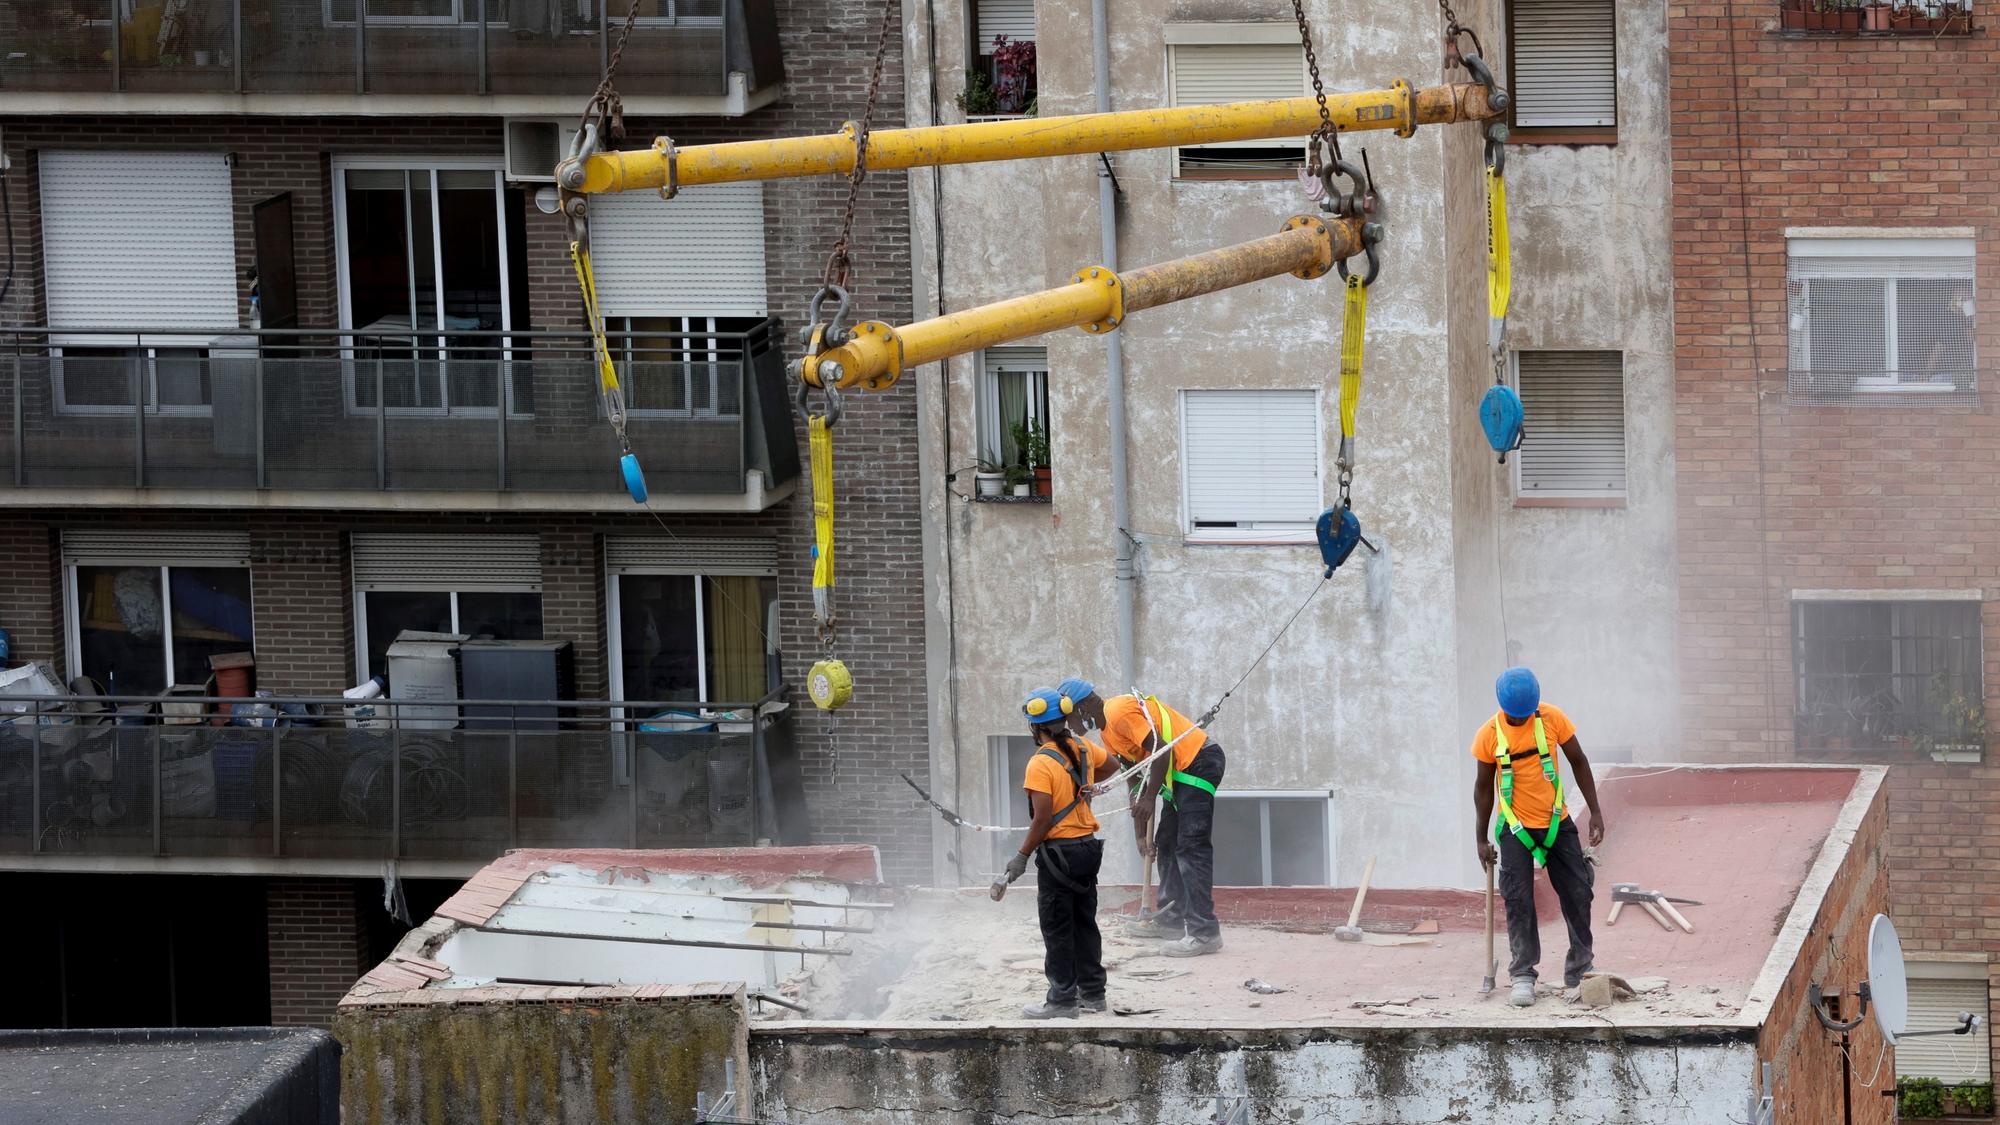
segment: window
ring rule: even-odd
[[[1294,27],[1277,24],[1170,24],[1167,28],[1170,99],[1174,106],[1209,105],[1243,101],[1294,98],[1310,93],[1302,50]],[[1184,179],[1256,179],[1291,177],[1305,160],[1305,137],[1294,139],[1264,139],[1224,142],[1176,149],[1174,176]]]
[[[777,558],[775,540],[665,536],[613,536],[606,539],[611,650],[616,654],[612,686],[615,697],[645,702],[703,701],[745,703],[761,699],[774,685],[770,668]]]
[[[175,684],[201,686],[210,678],[209,656],[254,650],[248,533],[124,529],[98,530],[70,529],[63,533],[62,551],[67,587],[69,674],[91,677],[110,694],[154,695]]]
[[[1971,238],[1792,238],[1788,240],[1789,365],[1793,392],[1833,401],[1886,392],[1950,395],[1975,390],[1975,309],[1974,252]]]
[[[356,592],[357,673],[360,680],[387,671],[386,652],[403,631],[435,632],[505,640],[538,640],[544,637],[539,542],[534,534],[442,534],[354,533],[351,545],[351,562]]]
[[[1215,824],[1213,830],[1216,863],[1215,884],[1222,886],[1326,886],[1331,884],[1330,795],[1324,792],[1232,792],[1225,790],[1217,795]]]
[[[610,347],[626,391],[628,413],[635,417],[734,417],[741,413],[744,342],[719,334],[748,333],[764,320],[760,317],[671,316],[617,316],[605,318]]]
[[[1035,0],[974,0],[972,7],[973,25],[971,39],[973,51],[967,89],[960,102],[970,117],[1012,116],[1032,112],[1037,93]]]
[[[51,364],[58,408],[69,413],[131,413],[136,392],[149,413],[180,414],[208,414],[213,404],[208,349],[191,347],[149,346],[140,347],[64,346],[54,350]]]
[[[528,321],[523,204],[520,188],[506,186],[497,167],[460,165],[402,166],[359,160],[335,165],[336,228],[342,327],[354,329],[351,374],[353,408],[375,409],[378,390],[387,408],[403,412],[491,412],[498,401],[506,342],[496,334]]]
[[[1324,507],[1321,477],[1320,414],[1316,390],[1191,390],[1182,392],[1182,443],[1186,524],[1190,539],[1241,542],[1305,543],[1313,540],[1313,524]]]
[[[1948,1085],[1991,1083],[1988,970],[1987,962],[1931,962],[1912,960],[1906,962],[1908,981],[1908,1030],[1913,1032],[1942,1030],[1960,1024],[1962,1012],[1979,1016],[1982,1022],[1966,1035],[1928,1035],[1898,1040],[1895,1048],[1897,1077],[1936,1078]]]
[[[1985,741],[1980,601],[1856,601],[1798,601],[1794,615],[1798,743],[1803,750],[1915,750],[1946,758],[1979,757]]]
[[[1514,462],[1519,497],[1575,498],[1624,497],[1626,490],[1626,473],[1622,354],[1614,351],[1524,351],[1515,353],[1516,378],[1525,409],[1528,436]]]
[[[477,639],[543,640],[542,595],[534,591],[370,590],[361,594],[361,632],[365,638],[365,662],[360,671],[362,679],[387,671],[387,650],[405,630],[463,635]]]
[[[1036,467],[1023,444],[1024,438],[1032,444],[1038,434],[1044,444],[1049,436],[1048,368],[1046,348],[1033,347],[990,348],[983,352],[978,405],[978,445],[980,462],[1003,469],[1013,466]]]
[[[1615,139],[1617,120],[1616,14],[1613,0],[1512,0],[1509,6],[1509,60],[1512,65],[1512,124],[1529,140],[1544,135],[1570,142]]]

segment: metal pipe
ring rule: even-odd
[[[488,49],[489,32],[486,0],[477,0],[477,44],[478,56],[477,79],[477,92],[483,95],[490,92]]]
[[[112,40],[110,54],[112,92],[122,92],[122,67],[123,63],[122,42],[123,18],[120,4],[112,3],[109,22]]]
[[[268,487],[266,466],[265,401],[265,371],[263,349],[260,343],[256,350],[254,365],[253,409],[255,413],[254,427],[255,445],[255,486],[260,489]]]
[[[1079,272],[1071,284],[898,327],[874,320],[860,324],[847,344],[801,361],[801,377],[807,384],[882,390],[892,385],[907,368],[1066,328],[1081,327],[1093,332],[1115,329],[1126,315],[1287,273],[1306,278],[1318,277],[1363,248],[1359,218],[1326,219],[1303,215],[1292,218],[1280,234],[1131,271],[1124,277],[1099,266]]]
[[[232,0],[232,45],[233,87],[235,92],[240,94],[245,92],[243,37],[242,0]]]
[[[16,487],[25,486],[25,424],[22,393],[22,363],[17,336],[13,362],[13,377],[11,401],[13,441],[13,474]]]
[[[283,727],[278,725],[274,716],[272,730],[272,837],[272,856],[282,858],[284,825],[282,806],[283,778]]]
[[[785,954],[811,954],[831,956],[850,956],[853,950],[825,947],[781,946],[764,943],[723,942],[629,935],[593,934],[538,930],[528,930],[488,926],[470,927],[482,933],[588,941],[597,941],[775,952]]]
[[[874,171],[1306,136],[1321,124],[1316,99],[1309,97],[873,131],[869,137],[867,164]],[[580,163],[566,159],[558,168],[558,182],[571,191],[589,194],[668,187],[670,157],[676,186],[849,174],[854,164],[855,140],[851,126],[833,134],[669,148],[663,142],[650,149],[602,152]],[[1417,126],[1498,117],[1484,85],[1465,83],[1415,90],[1400,81],[1388,89],[1327,96],[1330,119],[1341,131],[1390,130],[1407,137]]]
[[[749,928],[754,929],[801,930],[846,933],[871,934],[877,932],[874,926],[864,927],[824,924],[775,922],[753,922]]]
[[[352,0],[355,8],[355,46],[356,94],[363,94],[367,93],[366,74],[366,7],[369,0]]]
[[[145,415],[147,392],[147,382],[142,365],[150,365],[143,342],[143,337],[135,337],[140,343],[130,369],[131,375],[129,380],[134,402],[134,487],[144,488],[145,484],[145,458],[146,454]]]
[[[1116,635],[1121,684],[1139,683],[1136,649],[1136,575],[1133,537],[1130,531],[1130,510],[1127,418],[1121,332],[1114,330],[1106,336],[1105,356],[1112,520],[1114,545],[1114,585],[1116,592]],[[1100,153],[1097,165],[1101,262],[1115,272],[1118,268],[1117,186],[1105,154]],[[1110,61],[1107,0],[1092,0],[1093,54],[1095,109],[1100,114],[1111,112]]]

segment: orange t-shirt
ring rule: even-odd
[[[1549,825],[1554,803],[1554,790],[1545,776],[1538,760],[1534,720],[1513,726],[1504,714],[1497,713],[1501,730],[1507,735],[1514,778],[1512,805],[1516,816],[1524,827],[1546,829]],[[1538,710],[1550,754],[1558,771],[1561,767],[1560,745],[1576,735],[1575,727],[1566,714],[1554,705],[1543,702]],[[1494,722],[1489,719],[1478,731],[1471,748],[1473,756],[1480,762],[1497,763]],[[1496,817],[1498,791],[1496,778]]]
[[[1145,742],[1148,736],[1157,733],[1162,744],[1191,730],[1175,744],[1171,756],[1173,769],[1185,771],[1206,741],[1206,734],[1183,714],[1156,699],[1148,706],[1143,706],[1138,696],[1127,694],[1105,699],[1105,725],[1101,733],[1105,748],[1129,763],[1135,763],[1146,756]]]
[[[1064,757],[1064,763],[1059,763],[1038,749],[1026,766],[1023,785],[1026,790],[1048,794],[1051,800],[1051,813],[1059,812],[1077,796],[1077,789],[1070,765],[1075,760],[1060,747],[1042,744]],[[1066,816],[1050,829],[1047,839],[1063,839],[1095,835],[1099,826],[1088,800],[1083,800]],[[1107,758],[1105,750],[1078,739],[1077,744],[1085,750],[1086,760],[1084,775],[1087,784]]]

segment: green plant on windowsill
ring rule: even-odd
[[[1047,428],[1038,421],[1031,420],[1024,423],[1016,423],[1011,428],[1011,434],[1016,448],[1021,451],[1023,460],[1029,468],[1050,466]]]
[[[1897,1086],[1897,1103],[1899,1117],[1903,1119],[1940,1119],[1944,1114],[1945,1086],[1936,1078],[1914,1077],[1902,1079]]]
[[[1000,112],[997,93],[990,77],[983,70],[973,70],[968,75],[966,89],[954,98],[958,108],[969,116],[980,116],[993,115]]]
[[[1032,470],[1028,466],[1021,464],[1015,464],[1005,467],[1005,481],[1010,491],[1015,488],[1031,484],[1034,478]]]
[[[1994,1089],[1991,1083],[1964,1082],[1951,1087],[1949,1093],[1952,1111],[1959,1114],[1975,1116],[1992,1116],[1994,1109]]]
[[[1916,749],[1937,760],[1947,760],[1966,755],[1983,755],[1987,744],[1989,729],[1983,700],[1968,699],[1951,676],[1941,672],[1933,676],[1927,691],[1929,705],[1942,721],[1935,725],[1926,725],[1917,732],[1914,740]]]

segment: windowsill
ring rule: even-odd
[[[1578,496],[1546,496],[1521,493],[1514,498],[1513,507],[1522,509],[1533,508],[1556,509],[1623,509],[1627,507],[1627,497],[1622,495]]]
[[[1184,170],[1173,176],[1173,182],[1182,183],[1272,182],[1279,182],[1297,179],[1297,171],[1205,172],[1189,172]]]
[[[999,113],[989,114],[972,114],[968,113],[965,119],[966,123],[988,123],[1031,119],[1038,115],[1024,113],[1010,114]]]
[[[1618,139],[1617,129],[1580,128],[1576,129],[1554,128],[1510,128],[1508,144],[1528,146],[1616,146]]]
[[[1804,40],[1853,39],[1870,40],[1924,38],[1968,38],[1981,34],[1985,29],[1964,19],[1953,20],[1949,28],[1923,27],[1876,29],[1817,29],[1779,26],[1766,33],[1773,37]]]
[[[1315,546],[1317,541],[1313,532],[1305,531],[1295,535],[1291,533],[1261,537],[1211,537],[1187,535],[1183,537],[1183,545],[1190,547],[1308,547]]]
[[[971,502],[990,504],[1048,504],[1052,502],[1052,496],[1031,494],[1026,496],[1004,495],[992,495],[988,496],[974,495],[970,498]]]

